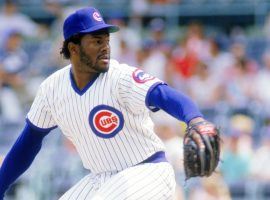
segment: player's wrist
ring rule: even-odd
[[[191,119],[188,124],[188,126],[191,126],[200,122],[206,121],[204,118],[200,117],[194,117],[196,118]]]

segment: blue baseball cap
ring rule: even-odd
[[[109,33],[116,32],[119,30],[119,27],[114,25],[108,24],[105,23],[99,11],[96,9],[92,7],[88,7],[86,8],[80,9],[71,14],[66,18],[64,22],[63,29],[64,39],[66,40],[70,38],[70,37],[79,33],[90,33],[95,32],[101,30],[108,30]]]

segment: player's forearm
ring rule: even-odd
[[[203,116],[202,115],[195,103],[187,96],[180,92],[166,85],[157,85],[150,93],[148,99],[148,106],[154,106],[158,108],[163,110],[169,114],[180,120],[185,122],[188,123],[193,119],[199,119]]]
[[[44,136],[48,134],[48,132],[39,132],[33,129],[28,125],[26,125],[23,131],[16,141],[4,160],[0,169],[0,199],[2,199],[4,194],[10,185],[22,174],[28,169],[41,147]]]

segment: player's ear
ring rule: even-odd
[[[68,48],[68,49],[70,53],[70,55],[73,55],[78,54],[78,45],[74,44],[76,43],[70,42],[69,41]]]

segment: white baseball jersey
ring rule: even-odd
[[[86,176],[82,179],[65,193],[59,200],[105,200],[173,200],[175,195],[175,181],[174,172],[172,166],[167,162],[161,162],[159,163],[147,163],[134,166],[124,170],[116,174],[107,172],[98,174],[90,174]]]
[[[77,88],[71,72],[72,67],[69,65],[59,70],[46,79],[41,85],[31,108],[27,116],[28,120],[36,127],[45,129],[57,126],[61,129],[63,133],[75,146],[80,156],[85,168],[90,170],[94,173],[120,171],[141,162],[156,152],[165,150],[162,142],[156,135],[153,130],[153,124],[149,114],[149,110],[146,106],[147,95],[150,88],[163,83],[158,79],[149,75],[137,68],[131,67],[125,64],[120,64],[116,61],[112,59],[108,72],[100,74],[93,80],[81,91]]]

